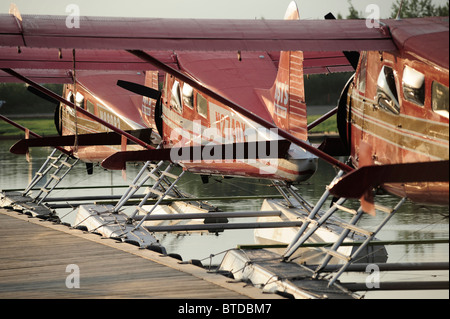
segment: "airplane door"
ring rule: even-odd
[[[364,119],[365,115],[366,91],[367,73],[367,52],[363,51],[361,55],[358,67],[353,77],[353,81],[349,81],[348,86],[348,100],[346,101],[347,105],[347,117],[346,121],[347,125],[346,129],[347,135],[348,147],[354,160],[358,161],[360,145],[365,140],[365,123]],[[341,128],[341,132],[345,129]]]
[[[367,130],[366,119],[365,120],[366,115],[365,108],[367,100],[366,97],[366,92],[367,70],[367,52],[362,52],[361,59],[359,67],[359,71],[356,76],[355,81],[355,85],[354,89],[356,97],[355,100],[360,104],[360,108],[363,114],[362,119],[362,123],[361,127],[362,134],[361,139],[364,140],[364,132]]]
[[[351,91],[350,88],[352,85],[354,78],[354,73],[347,82],[340,96],[338,103],[337,120],[337,124],[339,135],[345,150],[345,153],[349,155],[351,148],[351,98],[348,97]]]

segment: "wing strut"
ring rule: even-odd
[[[279,128],[272,123],[267,121],[255,114],[249,111],[243,107],[210,90],[202,85],[202,84],[194,80],[180,72],[161,62],[148,54],[140,50],[127,50],[128,52],[162,70],[176,77],[205,94],[220,102],[268,129],[277,129],[280,136],[301,147],[307,151],[321,158],[332,165],[336,166],[346,172],[353,171],[353,168],[339,161],[318,149],[295,137],[286,131]]]

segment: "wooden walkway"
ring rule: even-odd
[[[189,264],[179,264],[178,260],[147,250],[92,234],[24,215],[10,210],[0,209],[0,298],[43,298],[47,299],[84,298],[151,298],[164,299],[175,298],[190,299],[269,298],[278,299],[279,295],[263,294],[259,289],[240,283],[230,283],[228,278],[217,274],[208,273],[205,269]],[[74,273],[66,271],[66,267],[72,263],[79,267],[80,288],[67,288],[66,279]]]

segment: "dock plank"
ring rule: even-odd
[[[207,274],[206,270],[192,265],[180,265],[177,260],[146,250],[140,250],[134,246],[109,239],[102,240],[99,235],[85,234],[79,230],[73,230],[61,225],[49,226],[52,222],[29,218],[16,212],[0,209],[0,298],[44,298],[48,299],[61,298],[185,298],[193,299],[230,298],[276,298],[277,296],[263,295],[257,288],[244,288],[235,283],[228,284],[224,276]],[[66,279],[69,274],[66,270],[68,264],[76,264],[80,270],[80,288],[66,288]],[[248,293],[241,292],[248,289]]]

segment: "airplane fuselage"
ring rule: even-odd
[[[347,133],[346,140],[351,151],[352,164],[356,167],[374,165],[436,161],[449,159],[449,70],[407,54],[402,55],[385,52],[372,52],[362,52],[357,71],[349,88],[345,105],[347,116],[345,125]],[[449,204],[449,184],[444,182],[425,182],[421,183],[384,184],[385,189],[399,196],[406,196],[412,200],[423,203]]]
[[[152,143],[162,139],[164,148],[206,145],[216,145],[249,142],[275,141],[274,146],[263,150],[258,149],[255,154],[248,154],[259,159],[219,159],[213,156],[218,154],[204,153],[200,161],[192,159],[177,161],[184,168],[194,173],[206,175],[236,176],[283,180],[294,182],[305,181],[313,175],[317,167],[317,158],[301,148],[291,145],[287,154],[279,154],[276,141],[281,139],[276,132],[268,130],[211,98],[200,93],[170,75],[166,75],[161,102],[158,106],[155,101],[144,97],[140,102],[136,114],[127,113],[121,115],[115,106],[102,100],[79,82],[76,87],[77,98],[74,99],[75,91],[73,85],[65,85],[63,94],[67,100],[76,102],[77,106],[81,107],[120,129],[129,131],[152,127]],[[108,128],[74,111],[70,106],[60,104],[57,126],[63,135],[86,134],[111,131]],[[67,147],[78,157],[86,162],[100,162],[116,152],[138,150],[143,150],[139,145],[106,145]],[[262,160],[259,155],[270,155]],[[158,112],[163,113],[158,120]],[[158,135],[162,133],[162,138]]]
[[[203,145],[215,145],[270,140],[275,141],[281,139],[275,131],[269,131],[251,120],[243,116],[217,101],[195,90],[188,85],[169,75],[166,75],[162,97],[163,131],[164,147],[179,147]],[[300,148],[291,146],[287,154],[274,154],[279,150],[272,148],[265,150],[267,154],[272,153],[273,157],[269,159],[234,159],[228,160],[210,159],[208,154],[204,154],[201,161],[190,160],[178,162],[189,171],[196,173],[210,175],[237,176],[283,180],[296,182],[306,180],[311,177],[317,167],[317,158]]]
[[[146,128],[151,128],[151,125],[143,121],[141,117],[130,112],[128,117],[121,113],[114,106],[101,99],[88,89],[79,83],[78,83],[75,90],[73,85],[69,84],[64,86],[63,94],[66,99],[119,129],[129,132]],[[76,111],[72,108],[62,103],[61,102],[58,112],[56,124],[57,128],[61,135],[89,134],[105,132],[112,132],[109,128],[99,123]],[[132,145],[124,140],[122,145],[105,145],[66,147],[66,149],[71,150],[75,156],[86,162],[99,163],[109,156],[117,152],[127,150],[141,150],[144,148],[136,144]],[[159,137],[152,132],[152,135],[148,137],[148,142]],[[77,96],[74,100],[75,95]]]

